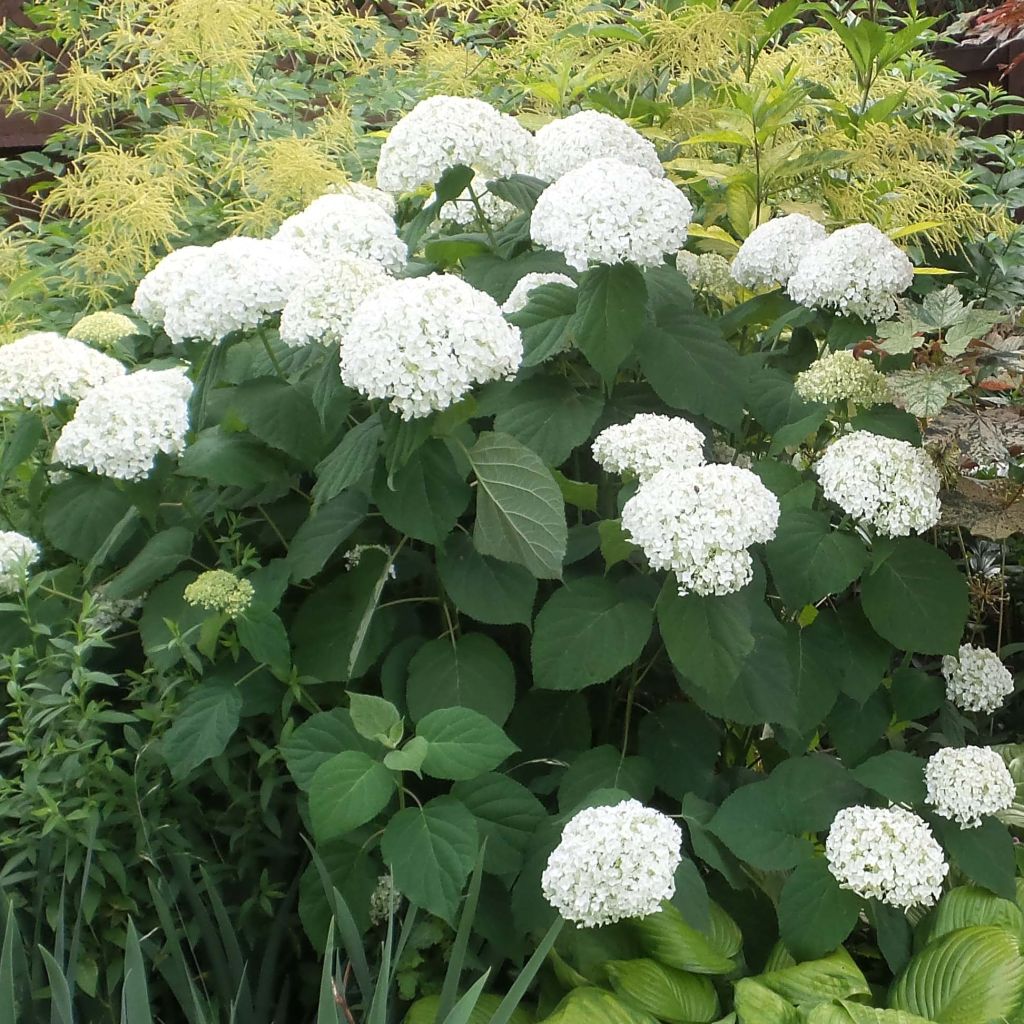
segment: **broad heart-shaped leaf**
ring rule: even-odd
[[[239,689],[228,681],[211,681],[199,685],[189,693],[176,713],[173,723],[161,741],[161,750],[175,780],[183,779],[197,766],[223,752],[238,726],[242,705],[242,697]]]
[[[446,541],[443,548],[437,552],[437,566],[439,575],[447,593],[461,612],[482,623],[504,625],[519,623],[531,625],[538,581],[525,567],[485,556],[476,551],[470,536],[457,530]]]
[[[374,414],[347,432],[336,448],[317,465],[315,471],[317,480],[313,488],[314,508],[318,508],[363,478],[376,462],[379,446],[384,433],[380,415]]]
[[[515,701],[515,676],[513,666],[507,654],[489,637],[480,633],[466,633],[453,641],[446,636],[427,642],[413,656],[408,666],[407,704],[410,717],[416,723],[432,712],[442,708],[463,707],[480,713],[500,726],[507,719]]]
[[[851,772],[855,779],[885,798],[896,803],[910,805],[923,803],[926,793],[924,778],[925,761],[904,751],[890,750],[867,760]]]
[[[372,694],[349,693],[351,719],[354,727],[365,738],[393,748],[399,744],[403,734],[401,714],[391,702]]]
[[[692,705],[677,702],[663,705],[655,711],[645,714],[641,720],[638,732],[640,754],[650,760],[655,767],[657,787],[663,792],[679,800],[692,791],[705,797],[714,780],[714,769],[720,750],[721,738],[719,729],[713,721]]]
[[[430,544],[441,545],[468,504],[471,496],[470,489],[443,441],[434,439],[426,441],[393,476],[390,482],[382,466],[378,471],[373,488],[373,498],[386,522],[400,532]]]
[[[545,1019],[543,1024],[656,1024],[655,1019],[647,1013],[630,1005],[604,989],[587,986],[572,989]]]
[[[1015,868],[1014,843],[1007,826],[994,818],[985,818],[980,826],[970,829],[962,829],[954,822],[934,816],[932,823],[938,838],[953,863],[972,881],[1007,899],[1015,898]]]
[[[397,788],[394,774],[377,761],[360,751],[347,751],[335,755],[323,762],[314,773],[309,789],[309,809],[313,833],[318,843],[338,838],[369,821],[387,806]]]
[[[329,711],[318,712],[301,724],[280,746],[280,751],[283,756],[294,781],[300,789],[308,790],[316,770],[326,761],[335,755],[345,751],[359,751],[371,754],[383,753],[381,746],[362,737],[355,728],[348,708],[336,708]]]
[[[141,593],[163,577],[174,571],[190,554],[195,537],[194,532],[183,527],[172,527],[152,536],[132,561],[113,578],[104,584],[103,590],[105,598],[113,600],[129,597]]]
[[[952,654],[958,649],[966,623],[969,601],[966,581],[948,555],[919,538],[876,541],[871,570],[861,579],[862,609],[877,633],[901,650],[924,654]]]
[[[643,275],[635,266],[628,264],[600,265],[586,272],[580,280],[577,309],[572,325],[576,345],[609,387],[620,367],[631,355],[647,321],[647,293]]]
[[[526,306],[509,317],[510,322],[519,327],[523,344],[523,365],[528,367],[537,365],[554,355],[569,348],[573,339],[574,325],[578,296],[577,289],[564,284],[547,283],[530,290]]]
[[[709,979],[665,966],[652,959],[609,960],[604,966],[615,992],[621,999],[661,1020],[675,1024],[691,1024],[695,1022],[710,1022],[716,1018],[719,1006],[715,988]]]
[[[184,476],[199,478],[217,486],[260,487],[274,483],[281,484],[288,480],[288,472],[284,457],[254,437],[244,433],[230,434],[218,427],[211,427],[201,432],[194,442],[186,448],[179,459],[178,472]]]
[[[835,999],[856,998],[870,995],[871,990],[862,973],[846,950],[840,947],[824,958],[807,961],[762,974],[755,979],[757,983],[771,990],[791,1003],[807,1008],[819,1002],[828,1002]]]
[[[778,912],[781,938],[791,953],[799,960],[806,960],[825,955],[839,946],[848,936],[858,921],[862,901],[855,893],[841,888],[829,869],[824,857],[817,855],[797,866],[784,885],[779,903]]]
[[[438,797],[419,807],[407,807],[396,814],[385,829],[381,842],[382,855],[393,874],[396,888],[413,904],[453,924],[461,893],[477,856],[478,838],[476,819],[462,803],[451,797]]]
[[[42,511],[42,527],[46,537],[53,546],[83,562],[91,560],[131,508],[131,500],[109,479],[90,476],[79,476],[59,483],[50,490]]]
[[[653,623],[652,610],[642,602],[625,594],[611,581],[602,577],[586,577],[567,584],[555,591],[538,614],[535,622],[531,654],[535,686],[545,689],[576,690],[605,681],[635,661],[640,655],[650,636]]]
[[[259,663],[268,665],[280,675],[286,676],[291,665],[290,643],[287,631],[280,617],[264,605],[254,603],[236,621],[236,627],[240,643],[253,657]]]
[[[844,590],[860,575],[868,561],[868,553],[862,541],[852,534],[839,532],[833,529],[826,515],[809,509],[790,509],[782,512],[774,539],[765,546],[765,555],[780,595],[788,608],[797,609]]]
[[[720,944],[715,936],[709,936],[688,925],[679,910],[671,903],[664,901],[660,912],[630,921],[632,928],[647,954],[658,962],[675,969],[701,974],[729,974],[736,968],[731,957],[736,951]]]
[[[913,958],[890,991],[889,1006],[922,1016],[939,1024],[986,1024],[1015,1017],[1024,996],[1024,964],[1013,932],[997,926],[975,926],[953,932],[930,944]]]
[[[244,382],[232,391],[228,411],[241,418],[250,433],[272,447],[283,451],[308,467],[315,464],[323,444],[319,418],[311,400],[304,390],[277,377],[267,377]]]
[[[567,813],[585,806],[591,806],[594,794],[606,791],[621,791],[645,803],[654,791],[654,767],[645,757],[629,756],[623,759],[619,750],[611,745],[602,745],[586,750],[573,759],[559,786],[558,803],[560,811]]]
[[[313,511],[296,532],[289,543],[287,559],[292,581],[297,582],[309,579],[318,573],[337,549],[364,520],[367,509],[366,497],[355,490],[338,495]]]
[[[468,453],[477,481],[477,513],[474,528],[474,544],[482,554],[523,565],[540,579],[560,579],[568,535],[563,500],[558,485],[539,457],[512,437],[497,433],[483,433]]]
[[[474,778],[493,769],[519,748],[508,739],[500,727],[484,715],[465,707],[451,707],[434,711],[424,717],[417,725],[417,734],[430,744],[423,765],[424,771],[436,778],[460,781]]]

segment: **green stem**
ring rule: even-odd
[[[268,340],[265,335],[261,334],[261,340],[272,365],[277,375],[283,379],[286,379],[281,366]]]
[[[467,189],[481,224],[492,248],[496,253],[498,249],[498,244],[497,239],[489,222],[482,208],[475,191],[470,184]]]

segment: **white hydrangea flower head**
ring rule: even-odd
[[[663,900],[669,899],[675,892],[674,873],[681,860],[682,832],[671,818],[630,798],[613,806],[592,807],[580,811],[565,825],[559,844],[550,856],[542,876],[542,894],[564,919],[585,927],[596,927],[626,919],[646,917],[659,911]]]
[[[852,806],[839,811],[832,824],[824,847],[829,869],[842,888],[851,890],[866,899],[875,899],[901,909],[933,905],[940,895],[942,883],[949,870],[942,849],[925,821],[909,810],[895,805],[887,809],[864,806]]]
[[[18,590],[26,578],[28,570],[39,558],[41,553],[38,545],[28,537],[16,531],[0,531],[0,594],[6,594]]]
[[[925,531],[937,523],[940,515],[940,477],[927,452],[903,440],[889,438],[864,431],[853,431],[834,441],[814,466],[825,497],[859,521],[869,523],[883,536],[898,537]]]
[[[327,345],[339,343],[356,309],[362,302],[392,279],[385,269],[378,262],[350,257],[343,257],[316,262],[308,276],[301,280],[289,296],[281,315],[280,340],[289,347],[299,347],[314,343]]]
[[[957,657],[945,655],[942,660],[942,673],[945,679],[947,699],[962,710],[990,713],[1000,708],[1014,689],[1013,677],[996,653],[987,649],[965,644],[960,646]]]
[[[138,333],[138,327],[128,316],[112,311],[107,310],[94,312],[79,319],[69,332],[69,336],[83,342],[108,347],[125,337]]]
[[[393,217],[384,211],[379,204],[347,194],[329,193],[316,199],[302,211],[285,220],[274,236],[275,240],[296,249],[314,261],[351,257],[376,261],[392,272],[403,268],[408,256],[407,246],[399,237]]]
[[[61,400],[78,400],[92,388],[125,373],[125,368],[120,362],[80,341],[51,332],[37,332],[0,346],[0,406],[17,406],[30,408],[51,407]]]
[[[143,479],[152,469],[159,452],[176,455],[184,448],[189,424],[188,402],[192,392],[192,385],[182,368],[165,370],[138,370],[129,375],[115,378],[89,392],[78,406],[73,417],[64,427],[54,447],[54,460],[69,466],[80,466],[100,475],[127,480]]]
[[[595,460],[607,471],[613,473],[632,473],[642,482],[649,479],[662,469],[672,467],[684,469],[703,465],[706,461],[704,455],[705,435],[685,418],[649,413],[640,413],[627,423],[613,425],[600,432],[593,442],[592,451]]]
[[[358,182],[349,182],[337,187],[335,191],[343,195],[347,195],[362,201],[375,204],[392,219],[396,216],[397,208],[397,203],[391,194],[366,183]]]
[[[924,773],[927,790],[926,800],[940,816],[956,821],[962,829],[979,827],[984,816],[992,815],[1012,807],[1016,794],[1016,785],[1002,757],[992,749],[974,746],[961,748],[942,748],[929,758]]]
[[[473,189],[476,196],[475,204],[468,189],[454,200],[444,203],[438,214],[438,219],[447,226],[455,226],[468,227],[479,223],[478,205],[489,226],[493,228],[503,227],[519,215],[520,211],[515,205],[486,190],[485,186],[474,184]],[[432,194],[428,204],[436,200],[436,195]]]
[[[479,99],[439,95],[421,101],[393,127],[381,149],[377,170],[377,185],[388,192],[402,193],[437,183],[446,171],[460,165],[476,168],[487,178],[503,178],[528,170],[533,166],[534,142],[532,135],[513,118]]]
[[[461,279],[443,274],[391,281],[356,308],[340,350],[341,375],[345,384],[369,397],[389,400],[391,408],[407,420],[447,408],[468,393],[473,385],[514,375],[522,360],[522,344],[519,330],[505,320],[496,302]]]
[[[806,370],[798,374],[795,381],[795,391],[804,401],[826,403],[848,401],[864,408],[890,401],[892,396],[885,376],[878,372],[870,360],[857,358],[851,350],[840,350],[827,353],[818,359]]]
[[[674,253],[683,246],[692,216],[692,206],[684,194],[668,180],[656,178],[645,169],[611,158],[595,159],[564,175],[542,193],[531,216],[531,235],[536,243],[564,254],[567,264],[583,272],[590,262],[609,264],[631,262],[644,266],[660,265],[666,253]]]
[[[772,289],[788,283],[804,255],[811,246],[824,240],[827,234],[825,227],[816,221],[802,214],[790,214],[770,220],[754,229],[741,246],[731,264],[731,274],[734,280],[744,287],[753,290]]]
[[[896,299],[913,283],[914,269],[907,255],[884,234],[872,225],[858,224],[835,232],[823,240],[808,247],[787,284],[788,293],[794,301],[809,308],[831,309],[842,315],[856,315],[865,320],[883,320],[891,318],[896,313]]]
[[[569,277],[560,273],[532,272],[526,274],[517,282],[512,291],[501,307],[502,311],[508,315],[518,312],[528,304],[530,295],[535,288],[545,284],[560,284],[574,289],[578,285]]]
[[[645,169],[657,177],[664,177],[665,173],[654,145],[623,120],[608,114],[592,110],[584,110],[551,122],[538,129],[535,137],[536,153],[532,175],[551,182],[597,158],[610,157]]]
[[[623,507],[621,523],[629,538],[641,548],[653,568],[674,571],[680,594],[722,595],[742,589],[752,580],[752,559],[746,549],[753,544],[767,542],[774,537],[780,513],[779,502],[754,473],[738,466],[715,464],[684,468],[669,466],[643,482]]]
[[[175,296],[181,276],[191,273],[193,265],[208,258],[208,247],[191,245],[173,251],[161,259],[142,279],[137,286],[132,306],[133,310],[149,324],[162,328],[166,319],[168,302]]]

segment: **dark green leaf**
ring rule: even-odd
[[[271,447],[281,450],[307,466],[315,464],[323,444],[319,416],[306,392],[276,376],[247,381],[235,388],[230,401],[230,411],[241,419],[250,433]]]
[[[38,413],[24,410],[19,416],[16,427],[6,438],[0,456],[0,483],[5,482],[11,475],[33,452],[44,433],[43,421]]]
[[[237,687],[227,681],[211,681],[199,685],[188,694],[175,715],[173,723],[163,738],[161,748],[172,775],[177,780],[182,779],[203,762],[221,754],[238,726],[242,705],[242,696]]]
[[[449,779],[457,781],[472,779],[495,768],[518,749],[508,738],[499,726],[482,714],[465,707],[451,707],[433,711],[420,720],[417,726],[417,734],[430,744],[423,765],[424,771],[436,778]]]
[[[143,592],[166,575],[174,571],[190,554],[194,539],[193,532],[183,527],[172,527],[151,537],[136,557],[113,578],[103,585],[104,598],[115,600],[133,596]]]
[[[680,800],[690,791],[705,796],[713,784],[715,767],[721,741],[718,729],[708,717],[690,704],[671,703],[645,715],[641,720],[638,733],[640,754],[650,760],[655,769],[657,786],[662,792]]]
[[[179,471],[183,476],[197,477],[219,486],[257,487],[280,482],[287,477],[287,471],[280,456],[253,437],[245,433],[229,434],[217,427],[212,427],[200,433],[195,441],[182,454],[179,460]]]
[[[841,888],[829,869],[825,857],[820,856],[809,859],[797,867],[788,878],[782,890],[778,911],[781,936],[790,952],[799,960],[809,960],[826,954],[837,948],[848,936],[858,921],[862,901],[855,893]]]
[[[240,643],[258,663],[266,664],[278,672],[287,675],[291,661],[290,641],[285,626],[277,614],[260,604],[254,604],[235,622]]]
[[[985,818],[979,827],[964,829],[954,822],[937,817],[932,820],[935,831],[943,847],[956,866],[972,881],[1007,899],[1016,898],[1014,843],[1007,826],[994,818]]]
[[[853,777],[865,786],[894,803],[910,805],[921,804],[925,798],[924,768],[925,762],[921,759],[903,751],[891,750],[866,760],[851,772]]]
[[[574,322],[578,296],[576,288],[557,283],[547,283],[530,290],[526,306],[509,317],[509,321],[520,328],[524,349],[523,365],[528,367],[537,365],[552,356],[569,348],[574,337]]]
[[[48,540],[58,549],[83,562],[88,562],[101,548],[131,507],[130,498],[109,479],[87,476],[78,476],[58,484],[51,489],[42,511],[42,526]]]
[[[313,486],[314,507],[319,507],[359,481],[370,471],[377,459],[378,448],[384,432],[379,415],[375,414],[348,431],[334,450],[316,466],[317,482]]]
[[[437,555],[437,565],[442,584],[450,597],[461,612],[483,623],[494,624],[531,623],[538,581],[526,567],[484,556],[478,552],[467,534],[457,531],[449,537]]]
[[[367,507],[366,497],[355,490],[338,495],[312,511],[296,532],[289,543],[287,561],[292,581],[299,582],[312,578],[320,571],[342,542],[346,540],[365,518]]]
[[[608,386],[613,382],[619,368],[631,355],[646,323],[646,286],[639,270],[630,264],[602,265],[587,271],[580,280],[577,308],[572,327],[576,345]]]
[[[331,757],[345,751],[361,751],[365,753],[376,754],[382,752],[380,745],[361,736],[355,728],[348,708],[336,708],[329,711],[318,712],[301,724],[281,745],[280,749],[295,783],[301,789],[308,789],[316,770]]]
[[[309,809],[313,832],[318,844],[339,838],[369,821],[387,806],[395,792],[397,782],[392,772],[366,754],[358,751],[348,751],[333,755],[321,764],[314,774],[309,787]]]
[[[560,811],[569,812],[588,804],[593,794],[605,791],[622,791],[643,802],[649,799],[654,789],[654,767],[646,757],[629,756],[623,759],[618,749],[609,745],[603,745],[586,750],[573,760],[562,778],[558,793],[558,803]]]

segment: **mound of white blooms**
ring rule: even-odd
[[[251,329],[282,309],[288,296],[297,283],[310,272],[310,261],[294,248],[278,241],[237,236],[225,239],[207,247],[187,247],[164,258],[139,284],[132,308],[154,326],[160,326],[174,342],[190,339],[217,341],[233,331]]]
[[[80,399],[90,388],[125,373],[124,365],[107,355],[97,351],[80,341],[51,332],[31,333],[0,347],[0,406],[51,407],[59,401]]]
[[[701,431],[684,418],[650,413],[640,413],[627,423],[610,426],[599,433],[593,442],[592,451],[594,458],[606,471],[616,473],[632,473],[643,483],[661,470],[670,467],[683,469],[702,465],[706,462],[703,450],[706,439]]]
[[[848,401],[865,408],[891,400],[892,396],[885,378],[868,359],[859,359],[851,351],[841,350],[827,353],[818,359],[796,377],[795,388],[798,395],[806,401],[825,403]]]
[[[522,343],[518,329],[506,322],[496,301],[457,277],[432,275],[389,282],[358,307],[349,324],[339,356],[343,383],[371,398],[388,399],[392,409],[406,419],[428,415],[432,411],[444,409],[461,399],[476,384],[514,375],[522,360]]]
[[[665,254],[675,252],[683,246],[693,211],[690,202],[673,183],[655,177],[646,169],[611,158],[595,159],[564,175],[542,193],[531,216],[531,234],[534,241],[550,249],[563,253],[568,264],[579,271],[586,270],[589,262],[609,264],[631,262],[644,266],[660,265]]]
[[[124,315],[110,310],[104,310],[88,314],[78,320],[68,333],[70,337],[86,343],[99,345],[103,347],[110,347],[123,338],[138,333],[138,327],[131,319]]]
[[[13,531],[0,531],[0,593],[9,593],[18,589],[23,581],[28,569],[40,556],[40,549],[34,541],[20,533]]]
[[[315,261],[351,257],[375,261],[391,271],[402,268],[408,256],[407,246],[398,236],[393,218],[376,202],[341,193],[329,193],[316,199],[302,211],[286,219],[273,238]]]
[[[480,222],[481,213],[485,222],[492,227],[502,227],[506,225],[520,213],[519,209],[513,204],[486,190],[486,186],[473,182],[471,195],[469,187],[457,198],[443,204],[438,214],[438,218],[444,225],[468,227]],[[428,202],[434,202],[437,194],[433,194]]]
[[[658,912],[662,901],[675,893],[674,873],[681,859],[681,830],[669,817],[630,798],[616,805],[587,808],[576,814],[565,826],[559,843],[550,856],[541,881],[544,898],[566,919],[583,927],[597,927],[624,919],[644,917]]]
[[[290,347],[304,346],[311,343],[332,344],[339,342],[355,311],[362,302],[392,279],[380,263],[352,257],[339,257],[316,262],[309,274],[298,283],[285,304],[280,321],[280,340]]]
[[[81,466],[100,475],[129,480],[143,479],[152,469],[158,453],[177,454],[184,448],[188,425],[188,403],[193,387],[182,368],[164,370],[138,370],[131,374],[113,379],[89,392],[78,406],[73,417],[64,427],[54,447],[54,460],[70,466]]]
[[[608,157],[644,168],[656,177],[664,177],[665,173],[654,145],[624,121],[608,114],[592,110],[583,110],[565,118],[552,121],[540,128],[535,135],[535,160],[531,174],[546,181],[553,181],[597,158]]]
[[[509,296],[502,305],[501,310],[507,314],[512,314],[522,309],[528,304],[530,295],[535,288],[545,284],[559,284],[572,288],[577,288],[576,283],[566,275],[559,273],[530,272],[526,274],[517,282]]]
[[[941,893],[941,884],[949,870],[942,849],[934,837],[928,824],[912,812],[896,805],[887,809],[864,806],[852,806],[839,811],[832,824],[824,847],[829,869],[842,888],[851,890],[866,899],[875,899],[898,908],[933,905]]]
[[[651,567],[675,572],[679,594],[722,595],[742,589],[752,578],[752,559],[747,549],[751,544],[767,542],[774,537],[780,511],[778,500],[752,471],[730,465],[708,465],[689,468],[667,467],[643,482],[622,509],[621,523],[629,538],[642,549]]]
[[[810,246],[825,239],[827,234],[825,226],[802,214],[791,214],[773,219],[755,228],[742,244],[731,265],[731,275],[736,282],[751,290],[769,289],[787,284]]]
[[[836,440],[814,466],[826,498],[860,521],[870,523],[880,534],[890,537],[906,536],[912,532],[923,532],[937,523],[940,515],[940,477],[927,453],[903,440],[889,438],[864,431],[853,431]]]
[[[402,192],[437,183],[446,171],[460,164],[475,168],[486,178],[503,178],[519,172],[527,172],[533,165],[534,143],[533,136],[513,118],[478,99],[440,95],[428,98],[420,102],[393,127],[381,149],[377,169],[377,183],[380,188],[392,192]]]
[[[394,197],[389,193],[364,183],[358,182],[349,182],[337,187],[334,191],[340,194],[350,196],[356,199],[376,205],[392,219],[397,213],[397,204]]]
[[[883,320],[892,317],[896,310],[896,300],[913,282],[914,268],[906,254],[878,229],[868,224],[858,224],[838,231],[807,248],[788,282],[787,292],[794,301],[809,308],[831,309],[843,315],[855,314],[865,320]]]
[[[956,821],[962,829],[980,827],[982,817],[995,814],[1012,806],[1016,793],[1016,785],[1002,757],[994,750],[982,747],[968,746],[963,748],[943,748],[929,758],[924,773],[927,790],[926,800],[940,816]]]
[[[990,713],[1000,708],[1014,689],[1013,677],[994,651],[965,644],[960,646],[957,656],[943,656],[941,668],[946,682],[946,694],[948,699],[961,710]]]

